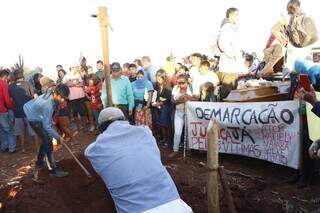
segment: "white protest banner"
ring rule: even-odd
[[[206,102],[188,102],[186,106],[188,134],[188,148],[202,150],[207,150],[207,127],[210,119],[214,119],[218,122],[219,128],[218,132],[219,152],[246,156],[268,161],[293,168],[299,169],[301,143],[300,145],[300,130],[299,103],[295,101],[282,101],[279,102],[231,103],[222,102],[218,103]]]

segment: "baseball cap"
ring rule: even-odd
[[[111,70],[114,71],[120,71],[121,70],[121,66],[120,63],[116,62],[115,62],[111,64]]]
[[[105,122],[113,120],[122,119],[126,118],[125,117],[123,113],[119,108],[113,107],[109,107],[104,109],[100,112],[98,119],[98,124],[100,125]]]

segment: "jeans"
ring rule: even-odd
[[[173,150],[174,152],[178,152],[179,151],[179,147],[182,133],[184,124],[185,113],[177,110],[175,111],[174,122],[174,139]]]
[[[14,118],[10,112],[6,112],[4,113],[0,113],[0,134],[1,150],[4,150],[9,149],[9,152],[14,152],[16,149],[16,139],[14,135],[13,134],[13,122]]]
[[[98,119],[100,112],[97,110],[92,110],[93,115],[95,124],[95,126],[98,126]]]
[[[41,140],[41,144],[39,149],[36,164],[38,167],[42,167],[44,162],[44,157],[47,156],[48,161],[51,168],[53,170],[57,167],[53,155],[53,146],[51,137],[48,134],[43,127],[42,122],[38,121],[29,121],[30,126],[31,126]]]

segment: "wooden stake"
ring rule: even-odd
[[[186,162],[186,157],[187,141],[187,133],[188,135],[187,128],[187,119],[186,102],[184,105],[184,142],[183,140],[184,145],[183,156],[183,161]]]
[[[226,180],[226,178],[224,172],[224,167],[220,165],[219,170],[220,181],[226,196],[226,199],[228,207],[230,213],[236,213],[236,209],[234,203],[233,197],[228,184]]]
[[[108,35],[108,24],[109,24],[107,12],[107,8],[105,7],[99,7],[98,10],[98,17],[100,25],[102,42],[103,56],[104,65],[105,79],[106,87],[107,91],[108,107],[113,106],[112,97],[111,85],[110,80],[110,69],[109,54]]]
[[[219,201],[218,178],[218,165],[219,167],[218,158],[218,150],[219,152],[218,143],[218,126],[216,122],[216,121],[211,120],[209,124],[207,132],[208,132],[208,143],[207,160],[208,174],[207,189],[208,209],[208,213],[218,213],[220,212]]]

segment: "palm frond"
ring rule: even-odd
[[[19,56],[19,61],[13,65],[11,69],[13,73],[14,72],[22,72],[23,74],[24,70],[24,61],[22,56],[20,54]]]

